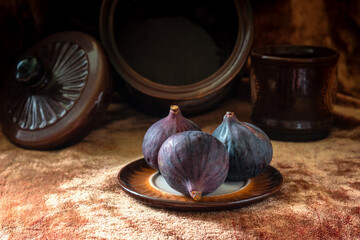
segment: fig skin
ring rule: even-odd
[[[146,132],[143,140],[142,149],[145,161],[147,162],[150,167],[158,171],[158,153],[161,146],[166,139],[170,136],[177,133],[185,131],[194,130],[201,130],[199,126],[192,121],[184,117],[181,112],[179,107],[176,105],[171,105],[170,110],[168,116],[154,123]]]
[[[170,187],[184,194],[190,196],[195,200],[200,200],[202,196],[213,192],[224,182],[228,172],[229,166],[229,161],[228,154],[224,146],[218,139],[207,133],[199,131],[186,131],[170,136],[163,144],[160,149],[158,157],[159,168],[160,172]]]
[[[242,181],[256,176],[262,172],[270,163],[272,159],[273,151],[272,145],[268,136],[259,128],[252,124],[239,121],[233,112],[227,112],[224,117],[222,122],[215,130],[212,135],[221,141],[224,145],[229,155],[229,172],[226,180],[233,181]]]

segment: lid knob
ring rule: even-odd
[[[43,90],[48,86],[49,82],[49,80],[47,72],[48,72],[45,68],[43,63],[41,60],[34,56],[29,56],[19,60],[19,61],[16,66],[15,73],[15,77],[18,82],[28,87],[35,92],[39,92]]]

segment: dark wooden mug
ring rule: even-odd
[[[253,106],[251,119],[254,123],[265,131],[271,139],[290,141],[305,141],[318,140],[324,138],[329,135],[333,121],[332,113],[337,85],[335,74],[339,54],[335,51],[329,48],[309,46],[270,46],[268,47],[260,47],[252,50],[251,55],[251,93]]]

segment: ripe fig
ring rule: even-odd
[[[227,180],[234,181],[242,181],[256,176],[262,172],[271,162],[273,153],[272,145],[267,135],[259,128],[249,123],[239,121],[233,112],[227,112],[224,117],[222,122],[215,130],[212,135],[221,141],[224,145],[229,155],[229,170]]]
[[[180,108],[176,105],[170,105],[170,111],[168,116],[154,123],[147,131],[144,137],[142,146],[142,150],[144,158],[148,165],[158,171],[158,153],[161,146],[166,139],[170,136],[177,133],[190,130],[200,130],[200,127],[190,120],[184,117],[181,113]]]
[[[228,154],[223,144],[218,139],[207,133],[199,131],[186,131],[171,136],[164,142],[159,151],[158,160],[160,172],[170,187],[186,195],[190,195],[195,200],[200,200],[202,196],[210,193],[214,191],[224,182],[228,172],[229,164]]]

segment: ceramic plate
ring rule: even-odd
[[[270,165],[264,172],[255,177],[243,182],[226,182],[219,187],[216,191],[208,195],[202,197],[201,201],[196,201],[191,198],[180,193],[170,187],[162,176],[156,171],[148,166],[143,158],[130,163],[120,170],[118,177],[118,181],[122,189],[128,194],[146,204],[156,207],[184,211],[208,211],[223,210],[237,208],[256,202],[260,201],[274,194],[279,191],[283,181],[283,177],[279,171]]]

